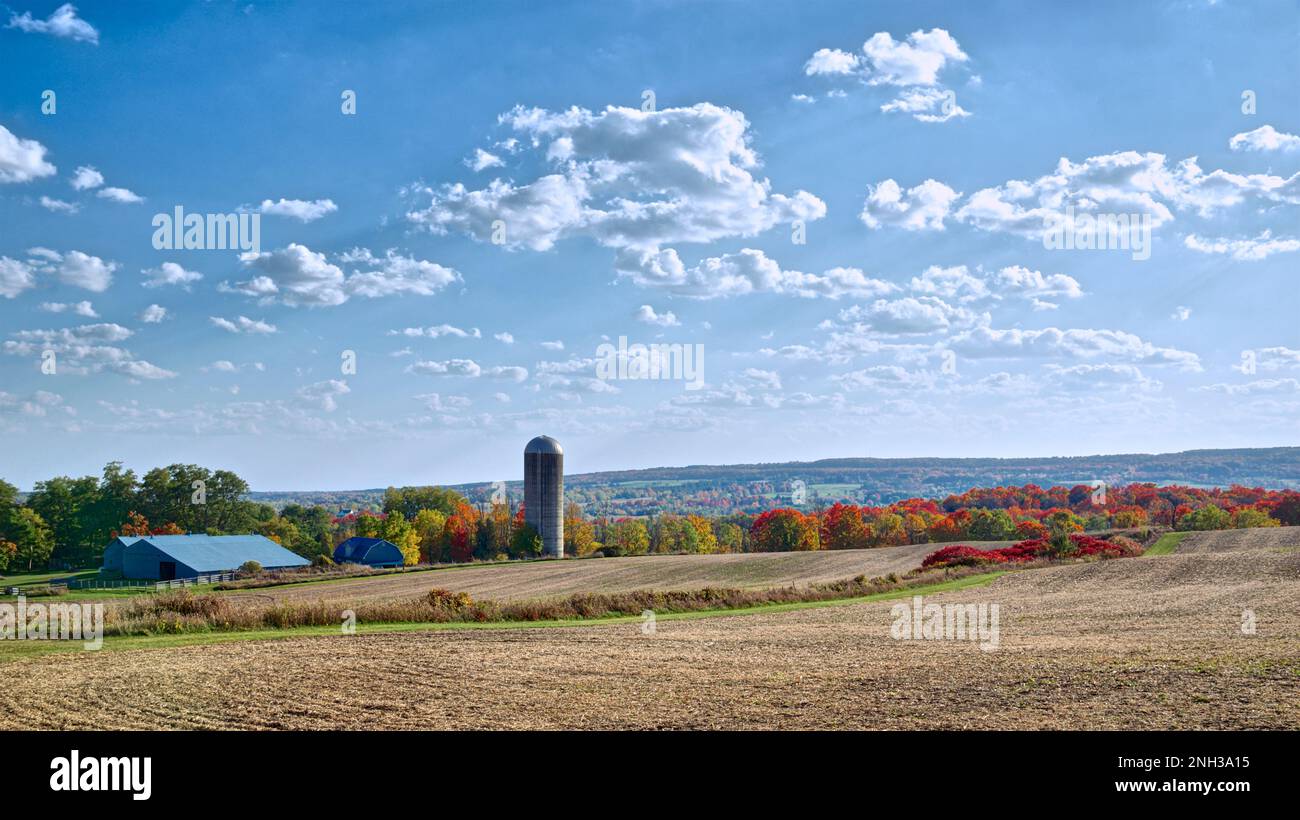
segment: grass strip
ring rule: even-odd
[[[863,596],[817,601],[768,604],[744,608],[699,610],[686,612],[656,613],[656,622],[773,613],[875,602],[928,594],[936,594],[985,585],[1004,575],[1007,571],[995,571],[948,581]],[[338,626],[311,626],[280,629],[264,629],[222,632],[197,632],[163,635],[105,637],[102,651],[161,649],[242,641],[328,636],[345,637]],[[580,618],[542,621],[384,623],[356,624],[356,635],[436,631],[495,630],[576,627],[642,622],[640,615],[626,616],[620,615],[585,619]],[[0,663],[53,653],[84,651],[81,641],[0,641]]]
[[[1183,532],[1168,532],[1164,534],[1151,546],[1146,549],[1143,554],[1145,556],[1153,556],[1166,555],[1175,553],[1182,540],[1191,533],[1185,531]]]

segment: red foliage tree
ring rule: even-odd
[[[183,530],[174,523],[170,522],[159,527],[152,527],[143,515],[132,510],[128,515],[128,521],[121,526],[120,530],[111,531],[109,536],[113,538],[122,537],[140,537],[152,535],[178,535],[185,534]]]
[[[837,503],[823,513],[821,522],[820,539],[822,548],[832,550],[865,548],[869,546],[869,533],[858,506]]]
[[[795,509],[784,508],[767,511],[759,515],[751,525],[750,536],[754,551],[760,552],[804,551],[820,549],[818,522],[816,516],[807,516]]]

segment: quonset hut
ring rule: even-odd
[[[557,441],[545,435],[532,439],[526,446],[524,456],[524,471],[525,521],[535,529],[542,540],[544,557],[564,558],[563,509],[564,500],[563,477],[563,450]]]

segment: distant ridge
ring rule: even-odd
[[[590,502],[607,488],[622,496],[629,485],[654,486],[656,497],[668,507],[674,506],[667,496],[711,490],[735,495],[737,485],[769,484],[777,496],[794,481],[802,481],[822,497],[884,503],[910,497],[940,498],[976,487],[1035,484],[1045,487],[1102,481],[1109,485],[1146,482],[1222,488],[1234,484],[1273,489],[1300,489],[1300,447],[1201,449],[1159,454],[1138,453],[1082,456],[1007,458],[954,458],[932,457],[900,458],[850,457],[806,461],[646,468],[565,475],[567,495]],[[384,488],[354,490],[250,493],[252,499],[274,503],[321,503],[349,506],[378,502]],[[489,484],[479,482],[451,485],[476,501],[486,500]],[[512,491],[522,485],[522,480],[506,482]]]
[[[858,457],[821,459],[807,462],[779,462],[727,465],[697,465],[596,472],[566,476],[566,480],[576,483],[639,480],[710,480],[726,474],[756,480],[802,471],[820,477],[828,473],[878,475],[903,472],[918,478],[924,475],[1003,475],[1006,480],[997,483],[1023,483],[1035,477],[1073,483],[1092,479],[1110,481],[1178,481],[1222,485],[1254,482],[1269,485],[1281,481],[1286,486],[1300,486],[1300,447],[1277,447],[1273,448],[1202,449],[1162,454],[1128,454],[1010,458],[954,458],[936,457],[890,458]]]

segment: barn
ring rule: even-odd
[[[311,562],[260,535],[238,535],[216,536],[192,534],[117,538],[105,550],[104,571],[120,571],[123,577],[133,579],[172,580],[235,570],[250,561],[255,561],[265,569],[275,569],[305,566]]]
[[[135,536],[118,536],[105,548],[101,572],[121,574],[123,570],[123,559],[126,546],[140,539]]]
[[[348,563],[361,564],[373,567],[401,567],[404,563],[404,558],[399,547],[386,540],[356,536],[343,541],[336,548],[333,556],[336,563]]]

